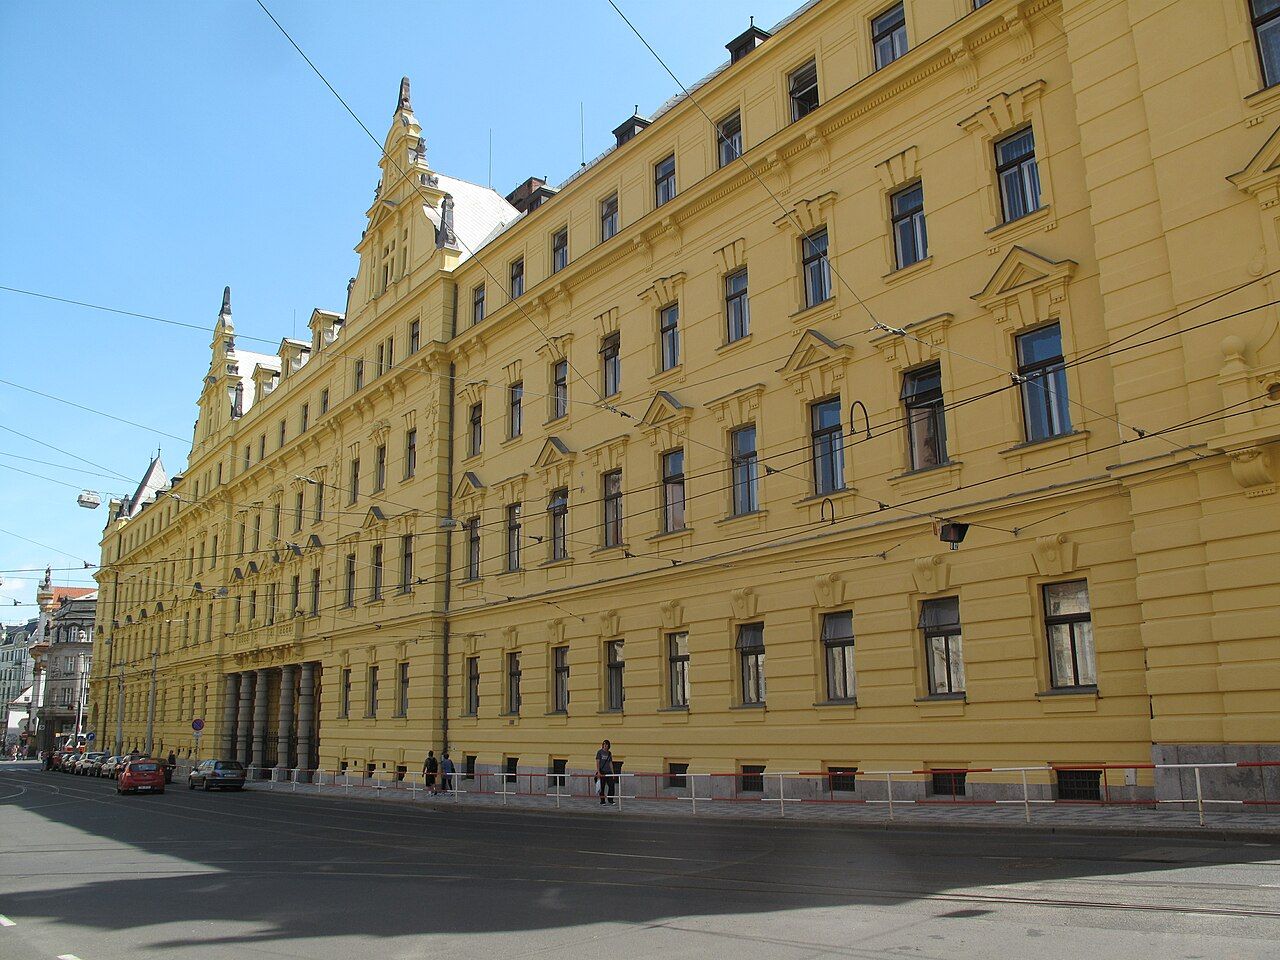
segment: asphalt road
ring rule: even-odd
[[[0,957],[6,960],[293,957],[328,958],[708,958],[799,960],[821,957],[1066,959],[1280,958],[1280,845],[1103,836],[871,829],[774,823],[635,819],[609,809],[592,816],[428,808],[258,792],[208,794],[172,787],[164,796],[116,796],[112,783],[0,763]]]

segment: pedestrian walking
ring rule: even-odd
[[[172,748],[168,754],[166,761],[164,773],[166,783],[172,783],[173,777],[177,762],[176,756]]]
[[[446,791],[451,790],[455,788],[455,765],[447,751],[443,753],[441,765],[442,775],[442,783]]]
[[[434,795],[438,792],[436,788],[436,779],[439,768],[438,760],[435,756],[433,751],[429,750],[423,766],[424,787]]]
[[[601,805],[614,803],[615,780],[613,776],[614,772],[614,766],[610,741],[606,739],[602,743],[601,747],[597,752],[595,759],[600,801]]]

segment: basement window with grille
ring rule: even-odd
[[[1058,770],[1057,775],[1057,799],[1062,800],[1101,801],[1101,770]]]
[[[967,773],[963,771],[941,771],[932,773],[931,794],[939,796],[966,796],[967,778]]]

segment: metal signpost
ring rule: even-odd
[[[195,747],[195,760],[200,760],[200,745],[202,733],[204,726],[204,720],[201,718],[196,718],[192,720],[191,727],[194,733]]]

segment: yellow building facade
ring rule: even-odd
[[[434,170],[404,83],[343,311],[314,310],[310,337],[254,354],[237,344],[228,299],[217,321],[187,470],[114,509],[104,535],[92,693],[98,736],[193,755],[233,754],[263,766],[416,772],[429,748],[481,771],[589,771],[602,737],[629,771],[751,772],[1280,759],[1280,234],[1280,93],[1251,4],[1097,0],[824,1],[730,44],[734,59],[655,115],[624,122],[615,147],[553,191],[534,182],[507,198]]]

